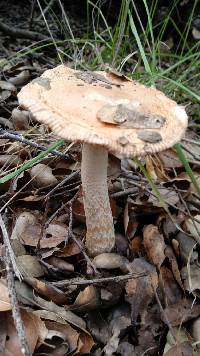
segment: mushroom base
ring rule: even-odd
[[[110,204],[108,193],[107,178],[107,174],[108,154],[107,150],[101,147],[83,143],[81,173],[82,179],[83,195],[87,229],[86,242],[86,247],[90,256],[95,256],[102,253],[111,251],[115,244],[115,237],[112,214]]]

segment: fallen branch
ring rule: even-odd
[[[57,287],[64,287],[68,285],[90,285],[102,283],[115,282],[117,283],[121,281],[125,281],[125,280],[138,278],[146,276],[145,272],[143,273],[134,273],[134,272],[128,274],[110,277],[101,278],[97,278],[89,280],[83,279],[84,278],[79,278],[64,280],[50,283],[53,285]]]
[[[47,149],[48,148],[35,142],[31,140],[25,139],[21,134],[15,133],[11,133],[3,129],[0,129],[0,139],[8,139],[20,142],[27,145],[31,146],[41,151],[46,151]],[[65,154],[63,154],[63,153],[56,150],[52,150],[54,151],[51,151],[51,154],[67,159],[70,158]]]
[[[30,39],[34,41],[49,40],[49,37],[46,36],[42,34],[36,32],[23,29],[14,28],[13,26],[11,27],[5,24],[0,21],[0,31],[11,37],[18,38]]]

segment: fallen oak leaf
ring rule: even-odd
[[[165,258],[165,252],[164,254],[165,246],[166,246],[164,240],[163,235],[160,234],[157,227],[153,225],[148,225],[144,227],[143,232],[143,241],[145,249],[145,250],[150,261],[151,262],[159,269],[161,266]]]
[[[48,331],[43,321],[37,316],[25,310],[21,310],[21,317],[24,324],[26,338],[29,348],[31,354],[42,344],[45,339],[47,335]],[[15,328],[13,319],[11,313],[7,313],[7,339],[5,345],[5,354],[8,356],[22,356],[21,348],[19,342],[18,336]]]

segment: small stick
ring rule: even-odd
[[[128,274],[115,276],[109,277],[100,278],[96,278],[91,280],[88,280],[80,278],[71,279],[54,282],[50,283],[53,285],[59,287],[70,285],[89,285],[113,282],[119,283],[118,282],[127,280],[132,278],[134,279],[142,277],[147,275],[144,273],[135,273],[133,272]]]
[[[11,27],[7,25],[0,21],[0,31],[4,32],[7,35],[11,37],[18,38],[30,39],[34,41],[49,40],[49,37],[45,36],[45,35],[35,32],[23,29],[14,28],[13,26]]]
[[[7,248],[5,248],[6,252],[6,262],[7,282],[8,290],[10,301],[12,308],[12,314],[17,333],[19,340],[20,345],[22,354],[25,356],[30,356],[29,347],[26,338],[24,324],[22,319],[18,302],[17,297],[15,286],[14,275],[12,267],[12,263],[10,258],[9,253]]]
[[[46,151],[47,149],[46,147],[35,142],[31,140],[29,140],[25,138],[17,133],[11,133],[5,130],[1,129],[0,130],[0,140],[1,138],[6,139],[4,138],[10,139],[16,141],[18,141],[22,143],[33,147],[41,151]],[[58,156],[67,159],[68,157],[67,155],[60,152],[56,150],[54,150],[50,153],[56,156]]]
[[[66,183],[72,179],[76,177],[80,176],[80,170],[76,170],[78,171],[73,172],[64,179],[59,183],[50,191],[48,193],[45,197],[45,199],[48,199],[57,189],[61,187]]]
[[[27,343],[23,321],[22,321],[19,307],[16,293],[14,277],[14,273],[19,276],[20,273],[16,264],[15,257],[12,248],[11,248],[6,227],[1,215],[0,213],[0,225],[2,232],[4,242],[5,246],[5,257],[7,277],[7,283],[10,301],[12,308],[12,314],[15,325],[19,340],[21,348],[21,351],[24,356],[30,356],[29,348]]]
[[[7,230],[4,222],[2,218],[2,216],[0,213],[0,227],[2,231],[3,239],[5,245],[9,255],[12,267],[15,274],[20,281],[22,280],[22,277],[17,265],[14,253],[10,244],[10,242]]]
[[[163,308],[159,298],[155,287],[152,281],[152,286],[155,296],[157,302],[160,309],[161,313],[162,314],[169,329],[171,334],[176,342],[177,342],[177,339],[173,329],[171,325]]]

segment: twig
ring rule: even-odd
[[[16,261],[14,253],[10,244],[10,242],[7,230],[4,222],[2,218],[2,216],[0,213],[0,227],[2,231],[3,240],[6,248],[8,252],[12,267],[15,274],[19,280],[22,280],[22,277],[20,272],[16,263]]]
[[[166,323],[170,331],[172,336],[173,336],[174,340],[177,341],[177,339],[173,329],[171,325],[163,308],[159,298],[155,287],[152,281],[152,288],[153,288],[156,299],[157,302],[161,312]]]
[[[78,171],[73,172],[64,179],[59,183],[49,192],[48,193],[45,197],[45,199],[48,199],[57,189],[61,187],[66,183],[72,179],[76,177],[80,176],[80,170],[76,170]]]
[[[49,40],[49,37],[46,36],[35,32],[23,29],[14,28],[13,26],[11,27],[5,24],[0,21],[0,31],[4,32],[7,35],[11,37],[18,38],[23,38],[30,39],[34,41]]]
[[[64,280],[50,283],[53,285],[59,287],[70,285],[89,285],[113,282],[119,283],[118,282],[130,279],[134,279],[146,276],[146,274],[144,273],[134,273],[134,272],[128,274],[101,278],[97,278],[90,280],[83,279],[79,278]]]
[[[16,293],[14,277],[14,274],[12,266],[12,261],[10,257],[9,252],[7,247],[5,247],[6,255],[5,261],[6,261],[7,282],[8,290],[10,301],[12,308],[12,314],[17,333],[19,340],[20,345],[22,354],[25,356],[30,356],[31,354],[30,355],[28,344],[26,338],[23,320],[22,320],[19,306]]]
[[[7,230],[4,222],[0,213],[0,226],[2,231],[3,239],[5,247],[5,257],[7,276],[7,281],[9,296],[12,308],[12,313],[17,332],[18,335],[21,348],[21,351],[24,356],[30,356],[28,345],[26,340],[24,326],[23,322],[21,318],[18,302],[16,292],[14,278],[14,273],[20,279],[21,279],[21,275],[16,264],[15,256],[11,247],[9,239]]]
[[[21,134],[8,132],[9,131],[0,128],[0,139],[5,139],[5,138],[23,143],[24,144],[31,146],[41,151],[46,151],[47,149],[46,147],[35,142],[31,140],[29,140],[23,137]],[[65,154],[56,150],[54,150],[50,153],[52,154],[66,159],[69,157]]]
[[[138,188],[128,188],[123,191],[116,192],[112,194],[111,193],[111,197],[116,198],[123,197],[129,195],[138,194]]]

